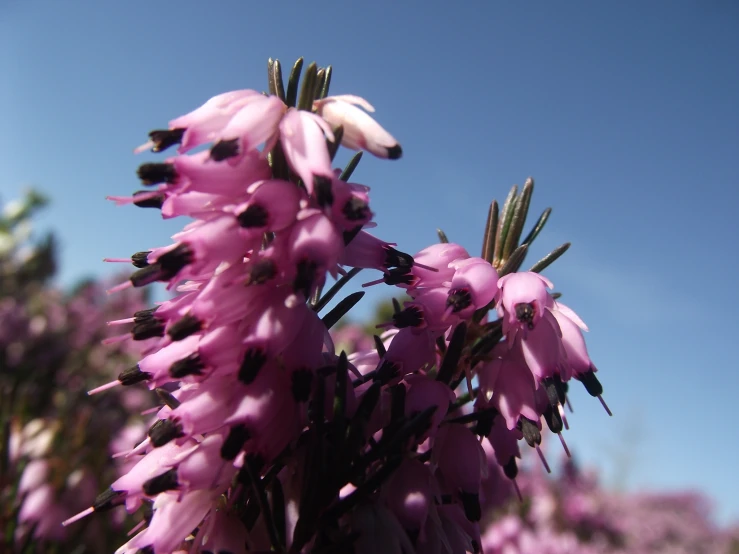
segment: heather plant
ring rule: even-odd
[[[35,240],[32,231],[32,216],[46,201],[36,193],[30,191],[23,199],[7,203],[0,221],[0,422],[0,552],[69,552],[73,546],[98,551],[113,547],[115,528],[110,520],[92,521],[75,529],[64,528],[61,523],[92,500],[98,489],[117,474],[109,459],[109,443],[118,431],[136,422],[135,408],[148,403],[141,390],[90,399],[86,392],[93,384],[119,372],[142,353],[135,343],[108,347],[100,343],[109,334],[106,321],[145,307],[145,295],[140,291],[130,291],[111,300],[106,298],[104,285],[92,281],[80,283],[70,294],[55,288],[50,281],[55,272],[55,244],[51,234]]]
[[[565,243],[525,272],[522,268],[529,248],[550,216],[547,210],[524,236],[534,180],[512,189],[502,207],[492,202],[479,258],[440,234],[440,242],[411,255],[368,231],[374,226],[367,185],[350,181],[364,150],[381,159],[397,160],[403,155],[399,141],[372,118],[373,106],[356,95],[329,96],[332,67],[304,66],[301,58],[293,67],[285,85],[279,61],[268,62],[268,93],[247,89],[218,94],[193,111],[148,134],[150,140],[135,151],[177,149],[176,156],[141,164],[137,175],[146,189],[111,201],[159,210],[163,218],[183,216],[189,220],[169,245],[135,253],[128,260],[137,270],[109,292],[118,293],[162,281],[176,296],[111,324],[124,326],[119,342],[149,341],[145,357],[91,394],[133,387],[156,390],[161,399],[144,440],[117,454],[131,466],[80,513],[64,523],[70,527],[94,513],[115,509],[135,514],[140,522],[117,553],[152,552],[480,552],[482,509],[496,502],[496,493],[482,487],[488,468],[485,447],[492,449],[499,477],[515,486],[522,439],[547,463],[539,447],[544,428],[561,437],[569,383],[576,379],[607,408],[581,332],[588,329],[575,312],[554,298],[553,284],[539,273],[569,248]],[[331,305],[341,290],[363,269],[381,273],[361,286],[391,286],[408,300],[395,302],[388,321],[382,322],[371,346],[348,336],[337,344],[328,332],[364,296],[360,290]],[[342,170],[334,168],[333,160],[340,146],[359,151]]]
[[[483,516],[482,546],[486,554],[522,554],[537,553],[568,554],[735,554],[739,552],[739,527],[722,528],[712,521],[709,499],[697,492],[619,492],[601,486],[595,472],[583,472],[572,459],[566,459],[555,479],[536,466],[527,467],[518,477],[523,499],[496,506]]]

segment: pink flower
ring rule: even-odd
[[[365,100],[357,96],[349,95],[331,96],[313,103],[319,115],[335,128],[341,126],[344,130],[341,145],[351,149],[363,149],[380,158],[399,159],[403,153],[398,141],[369,116],[366,112],[374,112],[374,108]]]
[[[299,176],[310,194],[316,189],[316,182],[322,180],[330,187],[330,182],[334,177],[325,140],[334,141],[333,133],[330,126],[319,116],[303,110],[290,109],[280,123],[280,138],[285,156],[290,166]]]

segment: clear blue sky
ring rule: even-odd
[[[100,260],[167,243],[181,223],[161,222],[154,211],[115,207],[102,199],[107,194],[129,194],[138,188],[134,171],[148,156],[134,157],[131,149],[144,141],[147,133],[224,90],[265,87],[266,58],[277,57],[289,66],[297,56],[334,66],[333,93],[357,93],[374,103],[379,120],[402,142],[405,155],[398,163],[366,159],[355,174],[356,180],[371,185],[380,235],[411,252],[435,241],[436,226],[477,254],[488,202],[532,174],[538,183],[532,211],[554,206],[553,216],[534,256],[569,239],[575,245],[547,274],[591,327],[588,342],[616,417],[610,420],[584,391],[574,395],[575,408],[568,440],[583,460],[604,467],[610,480],[634,488],[701,488],[716,498],[721,518],[739,519],[738,447],[735,420],[739,382],[736,352],[737,261],[739,172],[739,4],[730,0],[582,2],[285,2],[128,2],[0,0],[0,195],[7,199],[31,183],[53,197],[42,224],[57,230],[62,246],[61,282],[67,285],[83,275],[111,273]]]

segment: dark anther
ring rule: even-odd
[[[558,400],[560,404],[564,404],[566,401],[567,383],[562,382],[560,374],[556,374],[552,377],[552,381],[557,394]]]
[[[157,281],[160,280],[161,270],[159,264],[153,264],[144,267],[132,273],[129,279],[134,287],[142,287]]]
[[[266,227],[269,219],[269,215],[266,209],[259,205],[255,204],[251,205],[237,216],[240,226],[244,228],[262,227]]]
[[[331,179],[318,175],[314,175],[313,181],[314,185],[314,196],[318,204],[322,208],[333,204],[334,200],[331,183]]]
[[[402,149],[400,145],[399,144],[395,144],[394,146],[387,148],[387,152],[388,158],[389,159],[393,160],[398,159],[402,156]]]
[[[389,285],[396,285],[403,284],[411,286],[416,283],[417,279],[409,270],[409,268],[403,267],[399,267],[397,268],[391,269],[383,274],[383,281]]]
[[[356,197],[351,197],[344,205],[342,209],[343,215],[350,221],[365,221],[370,218],[371,214],[368,204],[363,199]]]
[[[148,496],[153,496],[166,491],[178,489],[179,485],[177,477],[177,470],[175,467],[164,473],[145,481],[142,486],[143,492]]]
[[[238,155],[239,152],[238,139],[232,139],[228,140],[221,140],[212,147],[210,151],[210,158],[215,161],[219,162]]]
[[[564,402],[564,398],[560,399],[559,391],[554,379],[555,378],[547,378],[542,381],[546,392],[548,400],[550,405],[556,408],[559,404]]]
[[[110,488],[97,496],[92,506],[95,512],[103,512],[111,509],[123,504],[125,501],[126,495],[126,491],[116,491]]]
[[[134,254],[131,257],[132,264],[137,268],[143,268],[149,265],[148,256],[151,252],[149,251],[142,251]]]
[[[250,434],[245,425],[239,424],[231,428],[221,448],[220,455],[222,459],[230,461],[236,458],[239,453],[246,442],[250,438]]]
[[[541,434],[537,425],[530,420],[522,416],[519,418],[518,425],[523,434],[524,438],[530,447],[534,447],[537,445],[541,444]]]
[[[530,330],[533,328],[533,321],[535,310],[533,304],[529,303],[518,303],[515,307],[516,316],[519,321],[527,324]]]
[[[163,337],[165,332],[165,323],[153,316],[147,318],[143,318],[139,321],[134,320],[134,326],[131,332],[134,340],[144,340],[155,337]]]
[[[153,194],[149,191],[137,191],[133,193],[134,201],[134,205],[144,208],[150,208],[161,209],[165,199],[165,195],[163,193]],[[137,201],[136,198],[143,195],[147,195]]]
[[[182,340],[201,330],[202,328],[202,322],[196,317],[191,314],[187,314],[174,323],[167,331],[167,333],[173,341],[177,341]]]
[[[151,374],[147,372],[143,372],[138,365],[137,365],[125,370],[118,375],[118,380],[122,385],[127,386],[133,385],[140,382],[145,381],[151,378]]]
[[[172,393],[163,388],[159,387],[155,389],[157,395],[162,401],[167,406],[171,409],[176,409],[181,403]]]
[[[187,243],[182,243],[173,249],[163,254],[157,259],[157,263],[161,268],[161,273],[160,280],[166,281],[174,277],[180,270],[193,261],[194,255]]]
[[[505,476],[511,479],[515,479],[518,473],[518,469],[515,456],[511,456],[509,460],[503,467]]]
[[[175,362],[170,366],[169,371],[170,376],[176,379],[180,379],[189,375],[202,375],[202,371],[205,367],[205,365],[197,352]]]
[[[312,290],[317,268],[317,263],[307,260],[303,260],[297,264],[296,271],[296,276],[292,286],[295,293],[301,292],[306,298],[310,297]]]
[[[137,175],[144,186],[149,186],[161,183],[166,183],[171,184],[176,182],[178,178],[174,165],[170,163],[144,163],[137,169]]]
[[[310,396],[311,386],[313,379],[313,373],[308,369],[298,369],[292,373],[291,389],[295,402],[299,403],[308,401]]]
[[[264,258],[257,261],[249,267],[248,274],[245,285],[256,285],[265,283],[277,275],[277,267],[274,261],[268,258]]]
[[[179,423],[173,420],[168,419],[166,420],[159,420],[149,428],[148,435],[154,447],[160,447],[177,438],[184,436],[182,429]]]
[[[176,128],[178,129],[166,130],[154,130],[150,132],[148,136],[154,145],[151,150],[154,152],[160,152],[172,146],[172,145],[180,143],[186,129],[182,128]]]
[[[559,412],[559,410],[551,405],[548,405],[543,414],[545,420],[551,432],[556,434],[561,432],[563,428],[563,421]]]
[[[417,306],[409,306],[403,310],[395,313],[392,318],[394,324],[397,328],[412,327],[419,327],[423,325],[424,321],[423,310]]]
[[[459,496],[467,519],[472,522],[478,522],[481,518],[481,508],[478,494],[474,493],[468,493],[460,490]]]
[[[137,554],[155,554],[155,551],[153,545],[149,545],[139,549],[136,553]]]
[[[476,424],[473,429],[476,434],[481,437],[487,436],[491,433],[495,418],[498,414],[497,410],[491,409],[482,412]]]
[[[256,378],[260,369],[263,367],[267,359],[266,353],[260,348],[249,348],[245,353],[238,374],[238,378],[242,383],[247,385],[253,382]]]
[[[403,252],[397,250],[391,247],[385,247],[385,259],[384,263],[386,267],[393,267],[411,269],[414,264],[414,260],[412,256]]]
[[[458,289],[453,289],[449,291],[447,301],[446,303],[447,307],[451,307],[454,314],[470,306],[472,302],[471,294],[467,288],[460,288]]]
[[[158,308],[158,306],[152,308],[136,311],[134,314],[134,323],[141,323],[155,318],[154,314]]]
[[[575,378],[581,381],[585,387],[587,391],[591,396],[596,397],[603,394],[603,388],[601,384],[595,375],[593,370],[575,376]]]

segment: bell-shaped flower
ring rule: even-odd
[[[295,183],[274,179],[256,182],[247,189],[249,195],[248,200],[236,206],[233,210],[242,228],[262,232],[274,232],[284,229],[294,223],[299,207],[302,194]]]
[[[229,164],[238,164],[238,157],[256,148],[261,144],[269,142],[276,135],[278,126],[287,108],[279,97],[258,95],[250,98],[245,104],[214,137],[215,143],[210,150],[210,158],[216,163],[227,159]]]
[[[342,145],[351,149],[363,149],[380,158],[399,159],[403,153],[399,142],[376,122],[367,112],[374,112],[372,105],[361,97],[350,95],[339,95],[325,98],[314,102],[319,115],[335,128],[343,127]]]
[[[309,193],[314,194],[317,179],[321,179],[329,184],[334,177],[327,147],[326,140],[334,142],[334,136],[330,126],[320,117],[310,112],[291,108],[280,121],[280,138],[286,160],[294,172],[299,175]]]
[[[492,302],[498,291],[497,285],[498,275],[494,267],[488,262],[480,258],[469,258],[455,261],[449,264],[456,270],[449,286],[447,305],[450,313],[454,313],[461,318],[468,318],[478,309],[483,308]]]
[[[409,417],[422,412],[432,406],[437,407],[431,418],[431,423],[428,429],[419,439],[420,443],[425,437],[434,437],[447,414],[449,407],[455,398],[454,392],[445,384],[439,381],[431,379],[425,375],[416,374],[407,376],[403,379],[406,385],[405,408],[405,415]]]
[[[492,360],[481,368],[479,372],[482,387],[485,380],[484,393],[489,402],[498,409],[505,419],[508,429],[514,429],[519,419],[522,415],[532,420],[538,420],[540,416],[536,408],[536,384],[532,374],[525,362],[520,345],[509,348],[506,342],[501,342],[491,352]]]
[[[452,279],[456,270],[450,266],[452,262],[470,257],[469,253],[460,245],[453,243],[440,243],[429,246],[412,256],[416,263],[412,269],[412,274],[418,279],[413,288],[429,288],[443,286],[448,286]]]
[[[501,278],[498,282],[500,293],[498,306],[499,314],[503,319],[503,331],[511,342],[519,330],[533,329],[544,316],[545,310],[553,306],[554,301],[546,289],[554,287],[550,281],[537,273],[531,272],[520,272],[509,274]]]
[[[209,490],[196,490],[183,494],[177,491],[160,493],[153,504],[153,515],[147,529],[137,535],[123,547],[144,549],[149,546],[155,554],[168,554],[172,552],[182,543],[184,538],[191,534],[213,506],[214,502],[218,495]],[[118,550],[123,553],[127,550]]]
[[[409,531],[412,536],[418,536],[424,527],[435,498],[438,494],[429,466],[415,459],[406,458],[394,472],[382,489],[381,496],[387,506],[404,528]]]
[[[563,381],[568,380],[573,374],[578,375],[594,370],[581,329],[577,322],[581,322],[578,316],[575,322],[568,314],[574,312],[562,304],[557,302],[556,307],[552,312],[558,323],[561,330],[561,342],[566,353],[566,361],[563,363],[564,369],[562,376]]]
[[[248,533],[246,528],[240,519],[228,513],[224,505],[216,510],[212,510],[196,539],[195,543],[199,545],[199,551],[203,554],[207,553],[220,554],[247,554],[246,548]]]
[[[174,119],[169,122],[169,130],[184,129],[184,133],[182,137],[178,151],[181,154],[199,145],[212,141],[216,135],[229,121],[237,111],[252,100],[261,96],[257,91],[245,89],[223,93],[211,98],[198,108],[187,114]]]
[[[432,463],[436,464],[443,480],[443,484],[453,494],[458,495],[467,517],[471,521],[479,521],[481,517],[481,511],[479,497],[481,481],[487,470],[485,453],[475,434],[465,426],[460,424],[450,424],[441,427],[435,439],[432,455]]]

